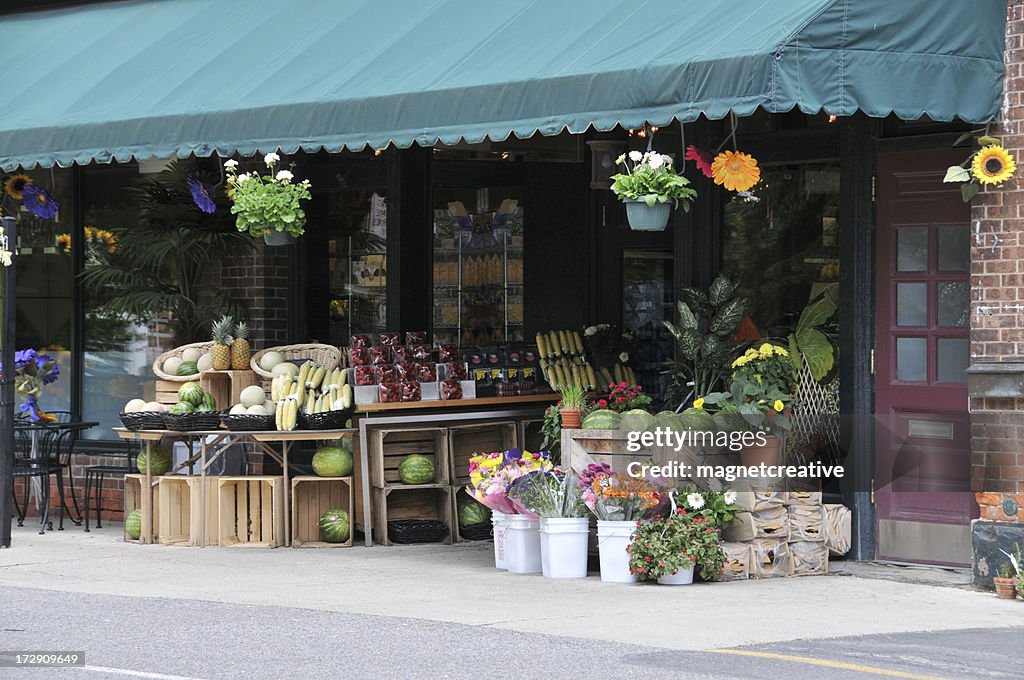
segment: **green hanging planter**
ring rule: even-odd
[[[636,231],[661,231],[665,230],[672,212],[672,203],[657,203],[653,206],[649,206],[644,200],[636,199],[624,199],[629,227]]]

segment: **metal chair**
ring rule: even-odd
[[[74,478],[72,466],[76,448],[80,438],[80,430],[74,430],[61,430],[57,436],[51,448],[52,465],[54,466],[61,510],[61,514],[58,530],[63,530],[63,520],[65,512],[75,525],[82,525],[82,512],[79,506],[75,489]],[[67,423],[72,422],[73,418],[70,411],[50,411],[49,414],[56,416],[58,423]],[[66,470],[68,478],[68,488],[74,513],[68,505],[64,487],[64,474]]]
[[[35,446],[33,446],[33,430],[26,428],[16,428],[13,473],[14,478],[23,478],[23,503],[19,503],[17,490],[11,489],[17,516],[17,526],[22,527],[27,514],[34,479],[40,480],[39,491],[41,505],[40,528],[39,534],[43,534],[48,529],[52,530],[52,522],[49,516],[50,489],[49,476],[60,472],[53,464],[50,448],[57,432],[37,432]]]
[[[135,461],[139,451],[139,443],[130,440],[121,443],[126,457],[124,465],[102,465],[90,466],[86,468],[84,506],[85,532],[90,532],[90,517],[92,492],[95,488],[95,507],[96,529],[102,529],[101,516],[102,511],[120,511],[124,508],[104,508],[102,504],[102,489],[103,483],[107,476],[125,475],[137,472]]]

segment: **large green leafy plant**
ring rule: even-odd
[[[794,374],[798,374],[802,367],[802,362],[806,362],[815,380],[822,381],[832,370],[835,364],[835,348],[833,342],[820,328],[834,316],[838,308],[838,285],[832,284],[827,287],[805,307],[799,318],[795,331],[788,336],[789,354]]]
[[[728,372],[727,361],[735,345],[733,338],[748,306],[747,298],[734,294],[738,285],[722,274],[714,280],[707,292],[687,286],[680,290],[678,305],[678,321],[674,323],[667,321],[663,322],[675,339],[677,346],[677,356],[668,369],[672,379],[668,391],[669,399],[686,407],[695,397],[708,394],[719,388]]]
[[[225,257],[247,253],[253,241],[233,228],[223,197],[215,213],[207,213],[197,208],[186,181],[190,176],[213,186],[219,176],[201,170],[192,163],[175,161],[165,171],[145,177],[126,191],[126,197],[137,215],[133,224],[122,228],[112,227],[119,245],[119,254],[111,262],[87,264],[82,276],[85,283],[103,303],[98,310],[104,314],[131,317],[144,323],[169,312],[169,326],[177,345],[209,339],[208,326],[212,320],[227,312],[238,313],[241,304],[225,296],[209,275]]]

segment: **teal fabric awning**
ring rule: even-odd
[[[0,16],[0,42],[5,54],[0,105],[0,166],[7,168],[179,156],[285,151],[421,145],[557,133],[697,119],[750,114],[756,109],[871,115],[985,122],[996,119],[1002,94],[1005,0],[730,0],[501,0],[130,0]]]

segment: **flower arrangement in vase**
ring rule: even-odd
[[[33,422],[54,422],[56,418],[42,410],[39,405],[39,399],[42,394],[43,387],[56,381],[60,374],[59,367],[57,361],[48,355],[40,354],[34,349],[28,349],[15,352],[15,391],[23,400],[19,410],[30,417]]]

